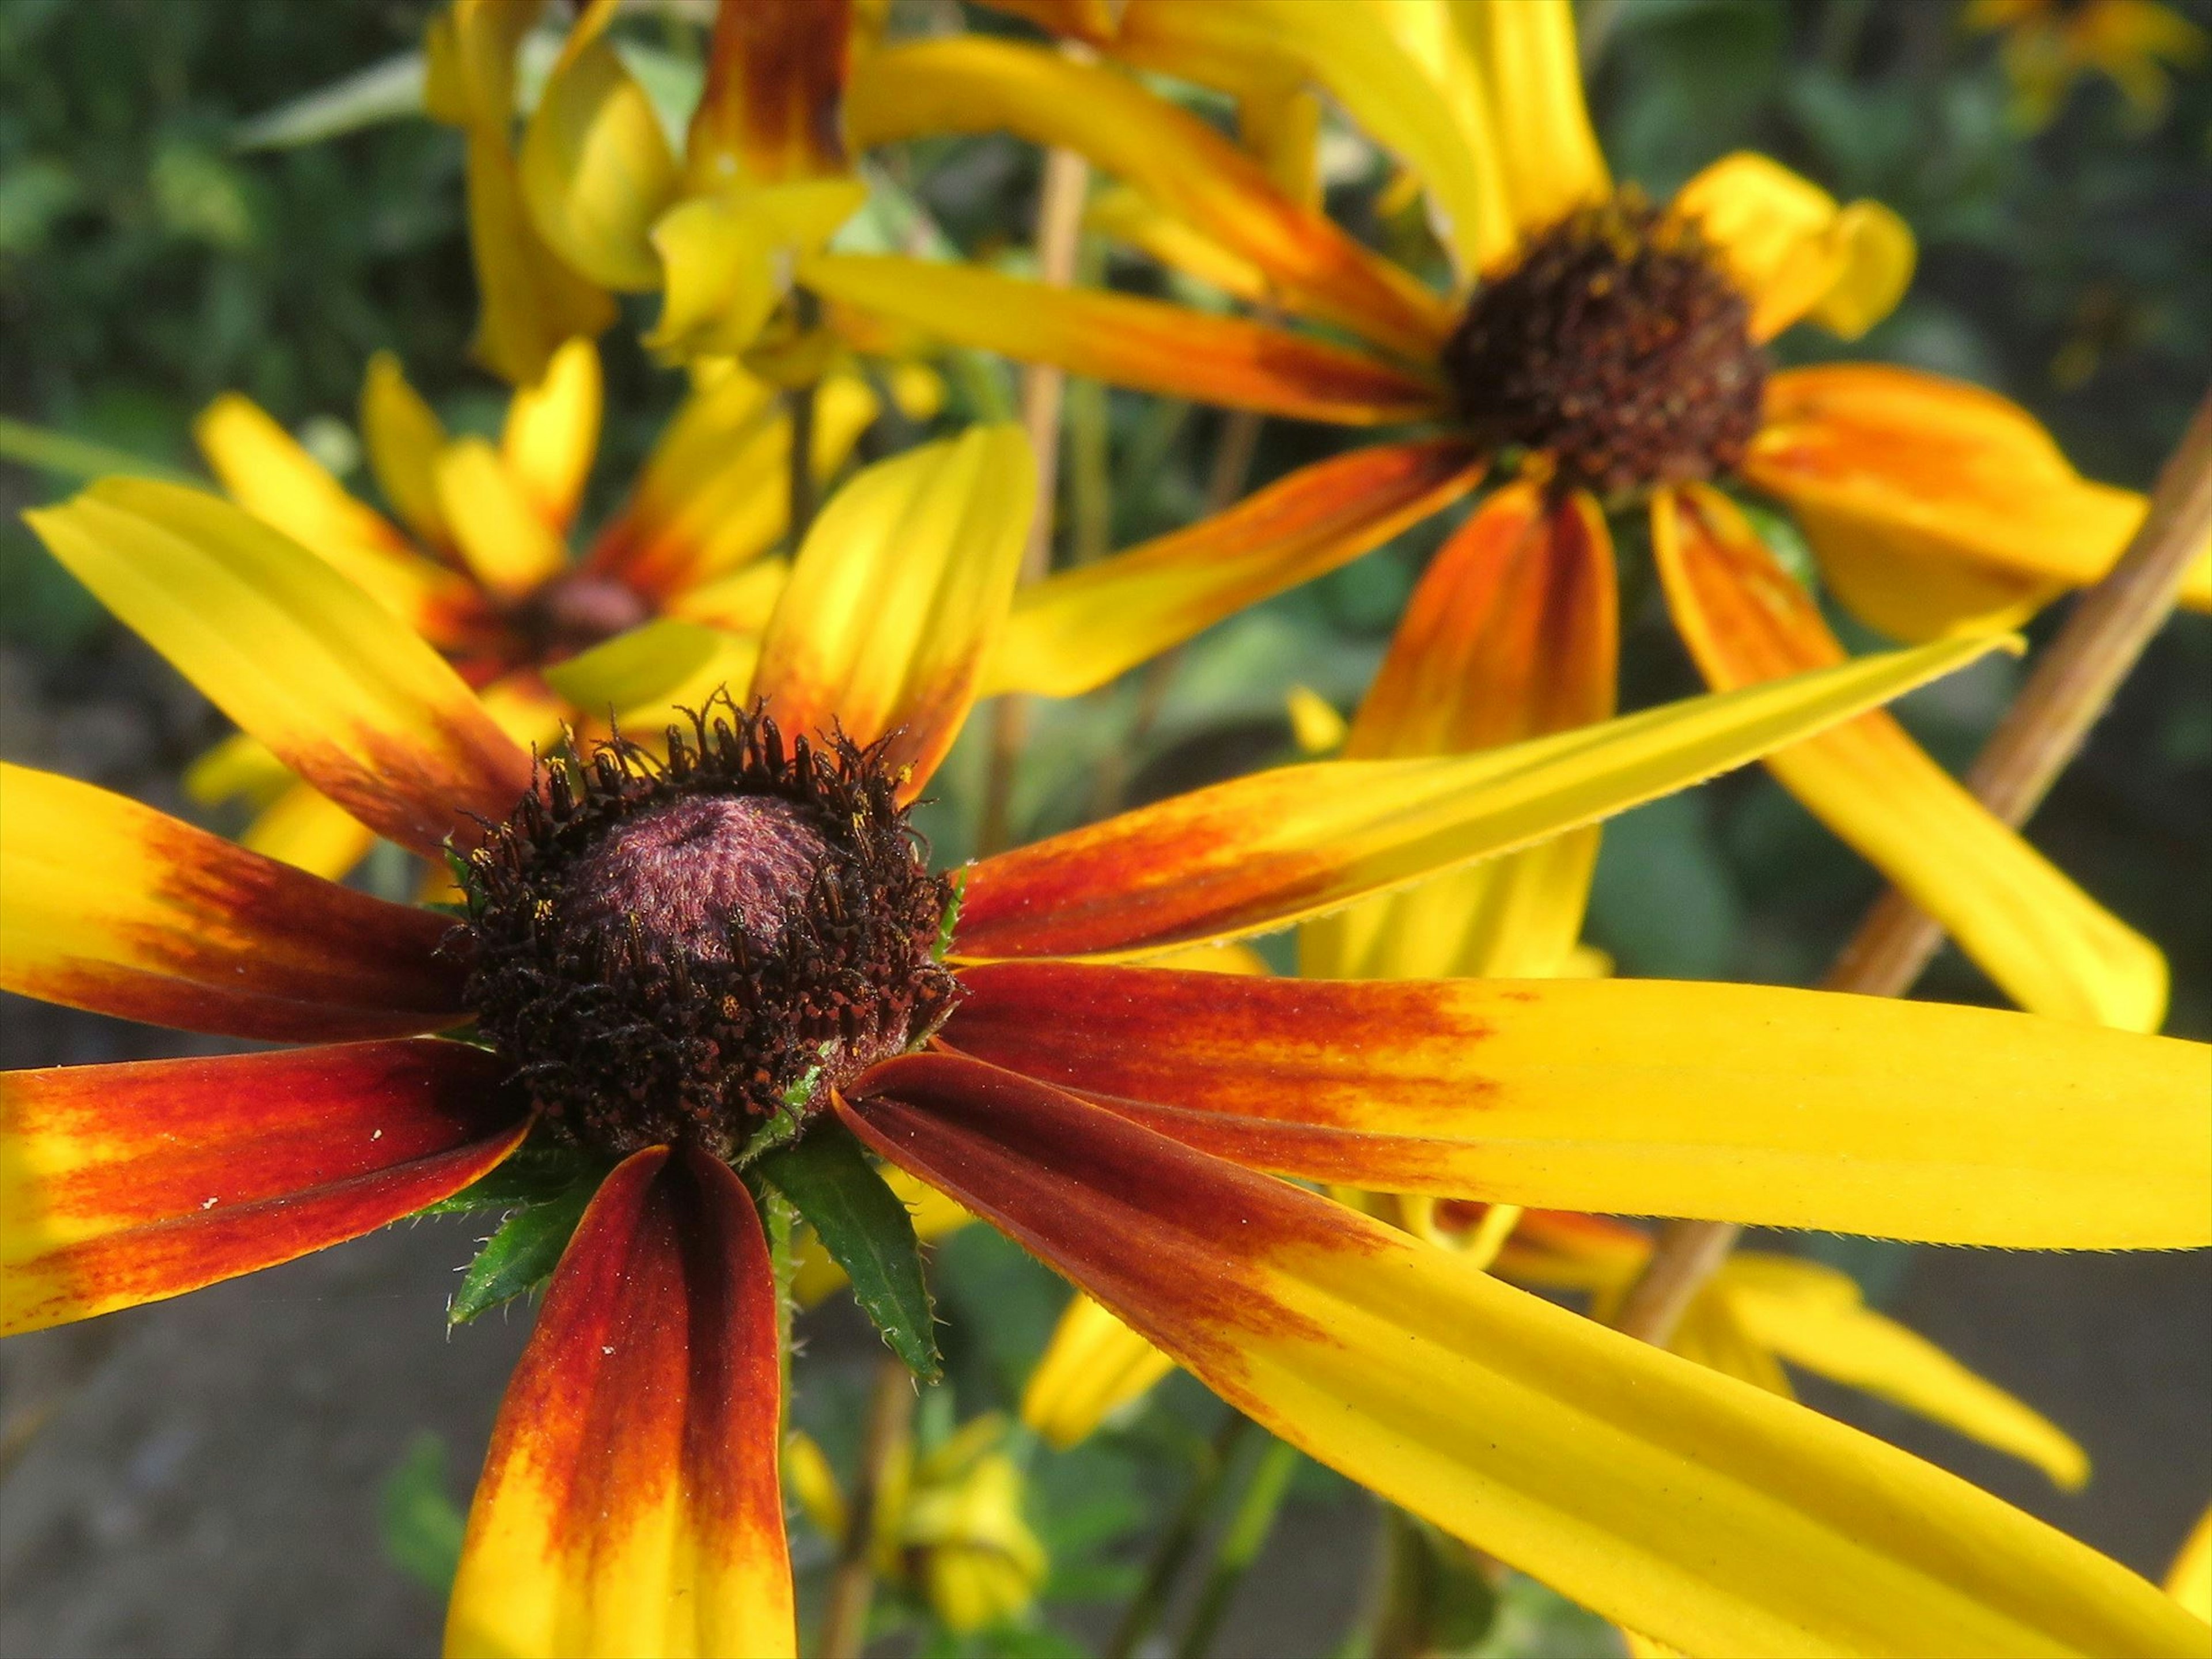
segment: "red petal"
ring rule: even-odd
[[[459,1190],[500,1162],[520,1142],[527,1124],[499,1086],[504,1068],[490,1054],[454,1042],[404,1040],[219,1058],[49,1069],[0,1075],[0,1331],[32,1329],[160,1299],[282,1262],[378,1228]]]

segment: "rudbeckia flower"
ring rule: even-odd
[[[1971,0],[1965,16],[1968,27],[2001,33],[2000,59],[2014,88],[2014,117],[2028,131],[2040,131],[2053,120],[2075,84],[2086,75],[2102,74],[2118,88],[2126,101],[2132,126],[2146,131],[2162,118],[2172,97],[2170,68],[2193,67],[2203,63],[2212,40],[2203,27],[2159,0]]]
[[[647,93],[623,63],[608,33],[621,0],[592,0],[574,24],[516,145],[514,84],[516,49],[543,9],[543,0],[454,0],[428,33],[429,112],[467,134],[470,226],[483,307],[477,352],[489,368],[522,386],[535,383],[561,343],[574,334],[595,334],[614,320],[613,292],[665,291],[661,321],[648,343],[685,356],[731,355],[753,347],[787,294],[792,255],[819,246],[865,199],[865,187],[847,171],[838,112],[853,33],[852,8],[842,0],[793,0],[769,6],[726,0],[715,11],[704,82],[680,158],[670,146]]]
[[[556,742],[564,726],[590,729],[624,688],[605,672],[545,673],[595,646],[658,618],[670,623],[632,647],[659,659],[653,679],[695,684],[694,701],[726,678],[742,678],[789,565],[770,551],[787,533],[791,422],[774,388],[729,362],[702,366],[695,388],[665,428],[623,505],[574,556],[569,546],[599,439],[602,398],[599,359],[591,342],[573,338],[556,350],[540,383],[513,398],[498,441],[451,434],[388,354],[372,360],[363,386],[360,422],[369,469],[393,517],[358,499],[263,410],[239,393],[221,396],[197,420],[194,434],[213,473],[234,502],[319,556],[429,641],[483,696],[504,728],[526,744]],[[242,838],[247,846],[324,875],[341,876],[368,852],[374,831],[291,775],[263,745],[243,735],[216,747],[186,775],[187,790],[204,803],[244,795],[263,805]],[[819,386],[811,437],[813,471],[823,481],[836,474],[878,410],[878,396],[854,374],[835,372]],[[933,408],[934,377],[915,367],[891,376],[892,391],[909,414]]]
[[[791,1652],[794,1640],[780,1487],[778,1291],[746,1176],[755,1147],[861,1145],[1006,1232],[1280,1437],[1620,1622],[1681,1646],[1729,1651],[2193,1651],[2204,1628],[2148,1583],[1948,1474],[1772,1396],[1609,1332],[1276,1175],[1542,1206],[1685,1215],[1985,1244],[2115,1248],[2212,1243],[2212,1142],[2203,1047],[2025,1015],[1737,986],[1586,981],[1340,983],[1251,979],[1122,965],[1192,942],[1257,933],[1568,830],[1852,716],[1987,647],[1948,641],[1465,757],[1298,765],[1226,782],[991,858],[953,877],[931,871],[903,817],[970,708],[1013,591],[1034,487],[1018,434],[991,428],[869,468],[816,521],[765,630],[747,704],[709,708],[656,759],[620,743],[576,763],[533,763],[433,648],[313,553],[214,496],[142,481],[106,481],[34,522],[79,580],[301,777],[398,844],[462,866],[468,900],[460,918],[344,890],[82,782],[12,767],[0,779],[0,986],[102,1013],[301,1046],[235,1056],[13,1073],[0,1095],[0,1328],[27,1330],[167,1297],[362,1234],[478,1181],[536,1133],[607,1164],[553,1275],[476,1488],[447,1631],[453,1653]]]
[[[1818,607],[1718,482],[1773,495],[1796,514],[1838,599],[1881,630],[1910,640],[2005,625],[2109,568],[2145,511],[2141,496],[2081,478],[2030,416],[1994,394],[1920,373],[1863,363],[1776,371],[1764,344],[1801,319],[1855,336],[1894,304],[1913,263],[1910,232],[1876,204],[1842,204],[1770,160],[1745,153],[1714,162],[1663,207],[1612,182],[1587,120],[1565,0],[1425,7],[1206,0],[1133,0],[1121,9],[1042,0],[1013,7],[1137,65],[1259,96],[1286,76],[1320,83],[1419,173],[1438,210],[1461,285],[1439,294],[1273,185],[1261,162],[1115,65],[980,36],[891,46],[856,64],[847,108],[855,147],[928,133],[1004,130],[1082,152],[1152,204],[1153,251],[1324,335],[1118,294],[1052,289],[957,264],[829,254],[802,262],[801,280],[826,296],[901,319],[939,336],[1129,386],[1241,408],[1354,425],[1427,421],[1436,435],[1387,441],[1303,469],[1237,512],[1257,514],[1358,471],[1378,481],[1425,468],[1518,478],[1487,498],[1463,533],[1517,568],[1509,603],[1576,633],[1576,662],[1531,672],[1579,674],[1615,652],[1610,507],[1640,505],[1676,629],[1711,685],[1735,688],[1844,659]],[[1771,757],[1783,784],[1945,927],[2012,999],[2036,1011],[2150,1030],[2164,1017],[2164,960],[1975,802],[1885,714]],[[1025,595],[991,684],[1072,696],[1262,596],[1317,574],[1352,544],[1267,559],[1201,526],[1188,539],[1054,577]],[[1417,601],[1444,652],[1466,648],[1439,571]],[[1610,708],[1608,688],[1578,678],[1545,692],[1581,710]],[[1346,507],[1403,521],[1403,495],[1373,489]],[[2212,605],[2212,554],[2193,567],[2185,600]]]

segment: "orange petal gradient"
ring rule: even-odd
[[[2169,975],[2157,947],[2101,908],[1935,763],[1889,714],[1879,711],[1766,757],[1768,768],[1807,807],[1938,921],[2014,1000],[2033,1012],[2154,1031],[2165,1016]],[[1806,591],[1781,568],[1741,512],[1711,488],[1692,485],[1653,500],[1653,553],[1677,627],[1709,684],[1723,690],[1841,662],[1846,655]]]
[[[943,1031],[951,1046],[1083,1095],[1203,1150],[1306,1179],[1541,1207],[1687,1216],[1946,1242],[2033,1248],[2185,1248],[2212,1243],[2212,1052],[2203,1045],[1995,1011],[1759,987],[1617,980],[1333,981],[1206,975],[1067,963],[1022,963],[963,969],[967,997]]]
[[[501,821],[532,783],[530,757],[499,729],[453,669],[421,637],[299,544],[229,503],[200,491],[139,479],[108,479],[64,504],[25,515],[60,562],[229,715],[333,802],[391,839],[434,859],[449,834],[469,841],[477,831],[468,814]]]
[[[0,1074],[0,1334],[34,1329],[157,1300],[291,1260],[397,1220],[474,1182],[520,1144],[527,1126],[519,1103],[500,1092],[504,1066],[487,1052],[459,1043],[420,1040],[339,1045],[260,1054],[58,1068]]]
[[[778,1474],[781,1389],[775,1280],[760,1224],[743,1183],[727,1166],[702,1153],[660,1148],[635,1153],[602,1184],[566,1251],[502,1404],[474,1500],[448,1614],[445,1652],[453,1659],[634,1654],[788,1656],[795,1652],[792,1588]]]
[[[1559,835],[1715,775],[1874,707],[2000,644],[1996,640],[1950,641],[1737,692],[1685,701],[1579,730],[1468,755],[1401,761],[1343,761],[1283,768],[1202,789],[991,858],[973,867],[954,949],[969,958],[1040,956],[1143,956],[1204,940],[1264,931]]]
[[[1479,453],[1455,439],[1370,447],[1304,467],[1222,512],[1104,560],[1048,578],[1020,591],[1006,637],[994,659],[988,689],[1068,697],[1089,691],[1249,605],[1333,570],[1445,507],[1475,485],[1484,463]]]
[[[196,829],[118,795],[50,774],[0,764],[1,987],[22,995],[151,1024],[235,1036],[307,1041],[412,1034],[460,1020],[460,969],[434,955],[453,919],[352,891]]]
[[[775,4],[724,3],[718,11],[709,47],[705,84],[690,126],[687,142],[690,189],[712,191],[735,182],[772,183],[840,173],[847,167],[841,106],[847,70],[852,9],[849,0],[781,0]]]
[[[969,35],[909,43],[866,54],[854,67],[848,100],[849,132],[857,149],[915,137],[1008,129],[1035,143],[1074,149],[1267,273],[1286,309],[1334,322],[1417,362],[1431,355],[1454,321],[1438,301],[1401,270],[1359,245],[1320,212],[1278,192],[1262,166],[1206,125],[1113,67],[1080,62],[1044,48]]]
[[[1517,483],[1495,492],[1447,543],[1422,578],[1347,737],[1346,758],[1404,758],[1485,749],[1604,720],[1615,711],[1619,629],[1613,545],[1596,502],[1579,490],[1549,504],[1537,487]],[[1546,976],[1557,971],[1578,939],[1601,833],[1595,826],[1310,921],[1300,933],[1300,970],[1310,977]]]
[[[1464,1261],[1313,1194],[1204,1156],[1029,1079],[949,1056],[909,1056],[874,1069],[842,1115],[872,1148],[975,1209],[1280,1437],[1601,1613],[1693,1651],[1733,1654],[2191,1653],[2203,1628],[2145,1581],[1952,1475],[1817,1414],[1667,1355],[1498,1281]]]
[[[1302,419],[1365,426],[1439,413],[1444,396],[1436,383],[1373,356],[1277,327],[1118,294],[1052,287],[968,266],[890,256],[825,255],[801,261],[800,278],[808,287],[831,299],[911,324],[938,339],[1044,363],[1115,385]]]
[[[2009,595],[2011,613],[2101,576],[2116,560],[2147,510],[2143,496],[2081,478],[2034,417],[2004,398],[1956,380],[1884,365],[1841,364],[1778,373],[1767,384],[1765,427],[1743,465],[1746,477],[1795,508],[1843,599],[1874,626],[1900,638],[1928,637],[1941,629],[2005,624],[2008,615],[1981,616],[1965,605]],[[1921,571],[1938,583],[1973,577],[1954,615],[1936,616],[1911,591]],[[2212,610],[2212,549],[2201,550],[2183,585],[2183,605]]]

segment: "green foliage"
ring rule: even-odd
[[[924,1382],[937,1382],[944,1371],[936,1341],[934,1304],[928,1291],[913,1223],[904,1206],[866,1159],[857,1141],[834,1120],[818,1120],[803,1138],[759,1159],[759,1174],[789,1200],[848,1277],[855,1298],[892,1351]]]
[[[434,1433],[416,1434],[378,1492],[379,1542],[387,1560],[425,1589],[441,1597],[448,1592],[458,1568],[465,1528],[465,1515],[450,1493],[446,1443]]]
[[[550,1279],[605,1173],[596,1166],[544,1197],[530,1201],[509,1214],[485,1243],[466,1270],[448,1308],[448,1324],[457,1325],[539,1289]]]

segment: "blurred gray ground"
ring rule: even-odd
[[[504,1379],[527,1332],[526,1315],[490,1317],[447,1338],[441,1309],[478,1226],[461,1218],[405,1225],[290,1266],[169,1303],[0,1346],[0,1656],[380,1656],[435,1652],[441,1608],[381,1558],[376,1492],[415,1435],[429,1429],[450,1447],[458,1494],[480,1458]],[[1894,1309],[1898,1316],[2065,1425],[2088,1446],[2099,1475],[2081,1495],[2057,1494],[2033,1473],[1850,1394],[1808,1388],[1808,1398],[1966,1474],[2154,1575],[2212,1493],[2212,1442],[2203,1427],[2212,1392],[2212,1261],[2200,1255],[2042,1256],[1927,1250],[1917,1253]],[[0,745],[9,758],[52,767],[171,805],[176,769],[209,730],[198,699],[133,647],[56,672],[0,649]],[[1354,1610],[1371,1549],[1371,1532],[1357,1505],[1293,1505],[1243,1593],[1217,1652],[1277,1659],[1327,1653]],[[8,999],[0,1009],[0,1063],[14,1066],[178,1053],[174,1037]],[[864,1369],[874,1349],[866,1331],[833,1320],[814,1333],[802,1368]]]

